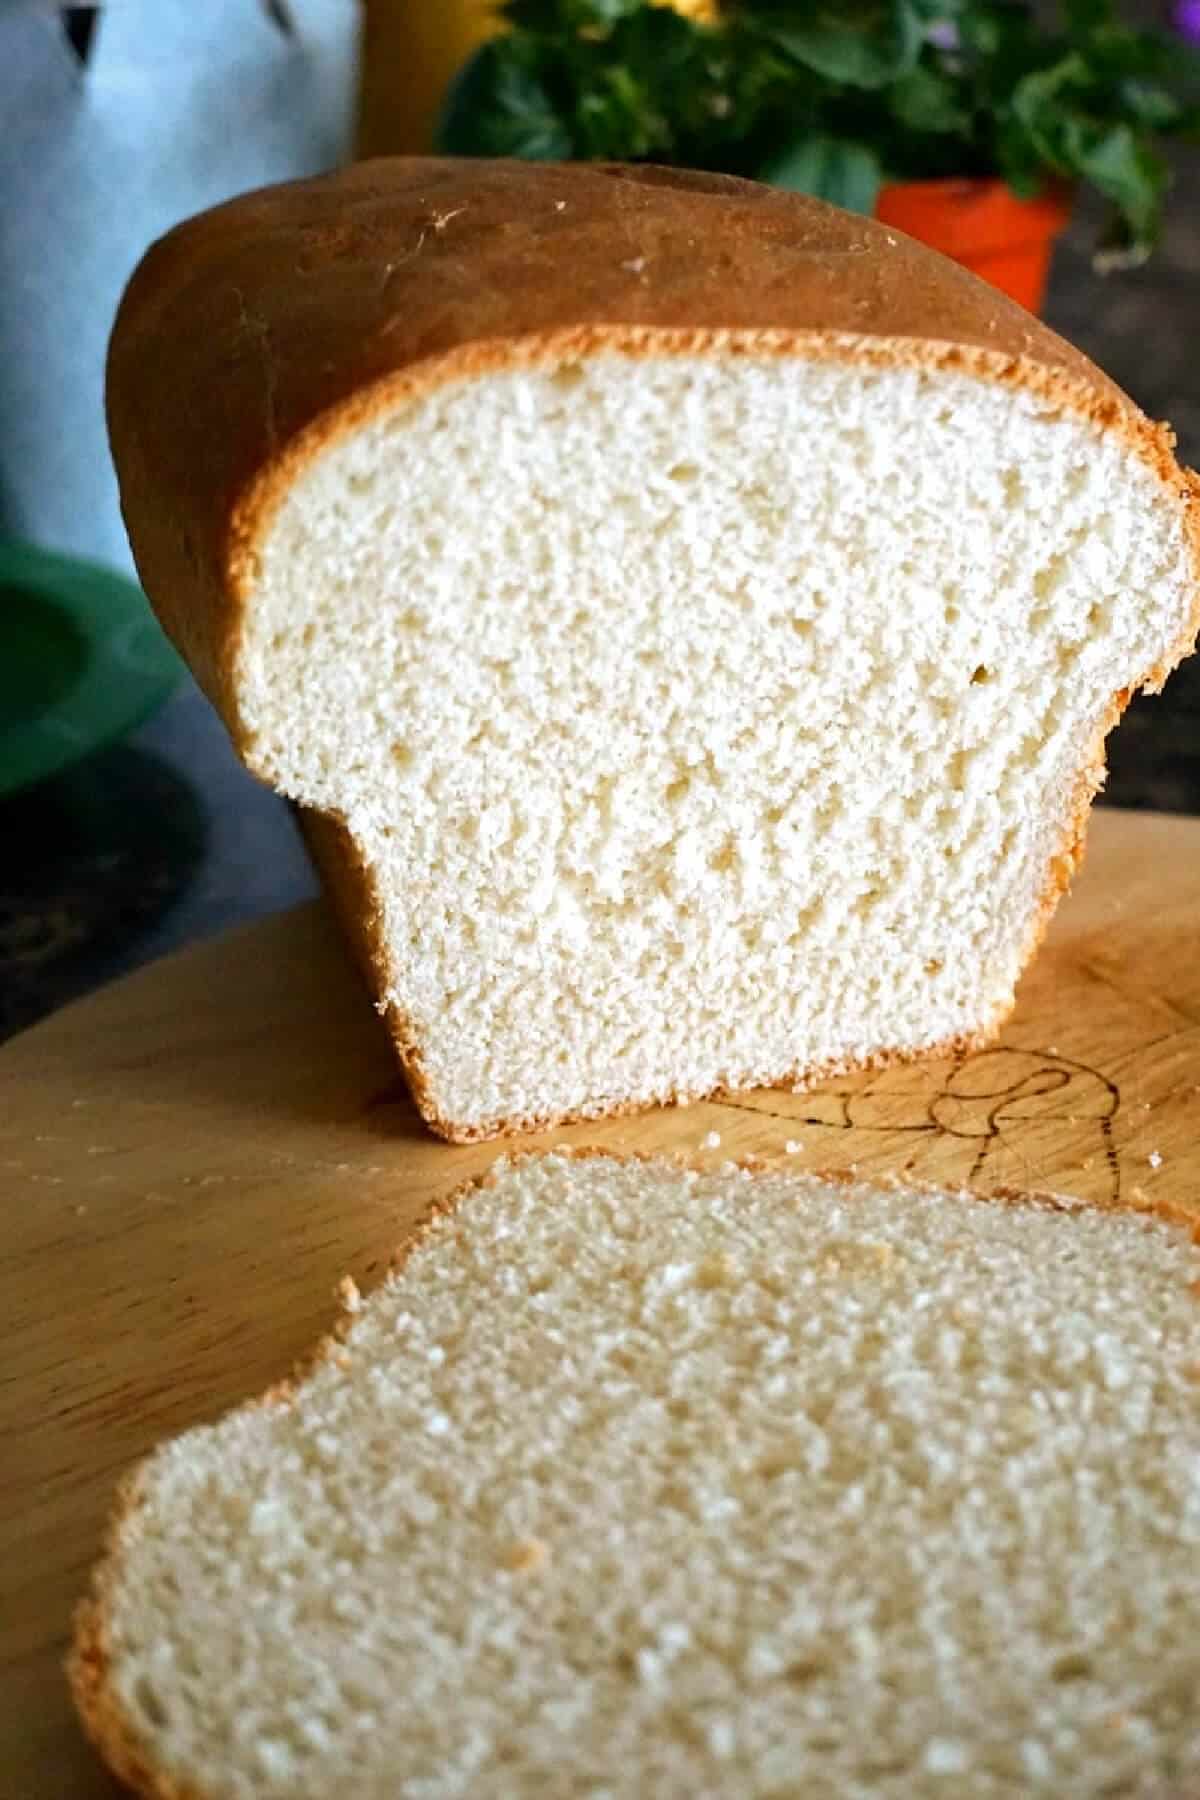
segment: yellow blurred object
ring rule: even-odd
[[[448,84],[460,66],[480,43],[503,27],[496,10],[500,0],[366,0],[358,150],[361,156],[427,152],[431,146],[435,121]]]
[[[504,27],[497,11],[501,0],[366,0],[358,153],[362,156],[427,152],[431,145],[435,120],[451,78],[479,44]],[[700,23],[713,23],[719,15],[718,0],[654,0]]]
[[[720,11],[719,0],[654,0],[655,4],[666,5],[683,16],[701,24],[715,23]]]

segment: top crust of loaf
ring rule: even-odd
[[[293,473],[344,432],[403,397],[444,380],[516,362],[584,354],[608,346],[629,353],[789,354],[962,369],[986,379],[1023,385],[1120,433],[1179,497],[1200,572],[1200,484],[1173,461],[1171,433],[1152,423],[1087,359],[1018,306],[950,261],[881,224],[805,198],[730,177],[651,167],[410,158],[361,163],[338,174],[253,192],[182,224],[152,247],[127,288],[110,345],[107,406],[125,516],[142,579],[165,625],[247,754],[253,750],[239,724],[234,674],[242,609],[255,579],[256,545]],[[1195,625],[1152,679],[1160,679],[1189,645]]]

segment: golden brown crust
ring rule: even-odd
[[[275,508],[297,474],[346,432],[442,383],[517,364],[554,362],[604,351],[625,355],[780,355],[954,371],[1025,390],[1116,435],[1152,469],[1176,504],[1197,573],[1194,608],[1165,657],[1114,698],[1114,719],[1134,686],[1158,687],[1200,629],[1200,480],[1175,464],[1170,431],[1151,422],[1086,358],[997,291],[895,230],[807,199],[729,177],[663,169],[407,158],[360,164],[339,174],[246,195],[180,226],[150,250],[124,296],[109,353],[108,414],[127,523],[143,581],[164,625],[221,711],[242,756],[254,767],[254,742],[240,720],[236,673],[243,615],[254,590],[259,545]],[[338,821],[308,821],[308,833],[423,1115],[436,1133],[457,1142],[635,1110],[650,1099],[574,1115],[510,1118],[472,1127],[441,1117],[422,1068],[414,1024],[382,999],[392,989],[370,871]],[[1078,860],[1090,798],[1103,774],[1102,746],[1092,749],[1028,937],[1031,955]],[[792,1083],[947,1051],[944,1046],[887,1049],[859,1064],[779,1072]],[[1001,1021],[997,1015],[968,1041],[983,1043]]]
[[[411,1024],[397,1006],[379,1002],[389,985],[389,964],[382,926],[382,910],[370,869],[343,822],[301,806],[295,809],[304,836],[374,1004],[380,1013],[417,1108],[436,1134],[450,1141],[468,1141],[456,1138],[453,1124],[440,1118],[425,1075],[419,1047]]]
[[[217,1800],[188,1785],[176,1782],[167,1772],[159,1769],[113,1689],[109,1675],[111,1658],[107,1620],[110,1593],[117,1581],[124,1542],[137,1531],[147,1459],[135,1467],[120,1484],[104,1537],[102,1558],[93,1571],[91,1591],[77,1606],[73,1622],[73,1640],[66,1664],[67,1679],[84,1732],[114,1775],[134,1792],[151,1800]]]
[[[110,1678],[111,1654],[107,1622],[110,1598],[120,1576],[120,1561],[126,1542],[137,1533],[145,1474],[150,1458],[143,1459],[122,1481],[104,1537],[101,1557],[92,1572],[90,1593],[76,1607],[66,1669],[72,1695],[86,1735],[114,1774],[145,1800],[220,1800],[218,1796],[179,1782],[158,1767],[119,1700]],[[804,1177],[846,1187],[862,1182],[873,1189],[962,1195],[983,1202],[1034,1205],[1067,1212],[1087,1210],[1123,1211],[1186,1229],[1193,1242],[1200,1245],[1200,1220],[1169,1203],[1141,1197],[1135,1204],[1082,1202],[1059,1194],[1001,1186],[984,1190],[946,1187],[893,1175],[861,1177],[853,1170],[803,1171]],[[399,1276],[418,1247],[475,1192],[495,1185],[500,1170],[548,1153],[525,1150],[505,1154],[483,1175],[470,1178],[434,1201],[390,1260],[386,1280]],[[356,1285],[347,1277],[336,1288],[342,1306],[335,1326],[287,1378],[245,1405],[292,1404],[300,1383],[322,1362],[343,1355],[343,1342],[361,1308]],[[664,1165],[700,1173],[711,1173],[714,1166],[680,1152],[629,1151],[618,1154],[601,1146],[556,1147],[550,1153],[573,1161],[594,1159]],[[724,1159],[724,1165],[755,1174],[789,1172],[781,1160],[752,1156]]]

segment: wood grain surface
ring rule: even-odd
[[[84,1583],[117,1476],[164,1434],[212,1416],[281,1376],[333,1319],[332,1288],[346,1270],[367,1288],[430,1199],[490,1164],[500,1145],[447,1146],[426,1135],[403,1094],[380,1031],[323,906],[314,904],[166,961],[57,1015],[0,1051],[0,1757],[2,1800],[94,1800],[117,1793],[77,1733],[60,1670],[72,1606]],[[706,1160],[754,1152],[805,1167],[903,1171],[938,1181],[1058,1189],[1106,1203],[1164,1199],[1200,1212],[1200,822],[1109,813],[1096,816],[1088,864],[1031,973],[998,1046],[966,1058],[832,1082],[807,1094],[772,1091],[551,1133],[540,1141],[686,1151]]]

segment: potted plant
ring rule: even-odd
[[[1121,23],[1110,0],[1062,0],[1054,19],[1022,0],[691,0],[509,0],[500,10],[507,28],[476,50],[450,89],[440,120],[438,142],[446,152],[553,159],[616,159],[679,164],[755,177],[876,215],[973,267],[1034,310],[1040,304],[1054,237],[1065,225],[1075,188],[1089,185],[1108,201],[1109,219],[1096,253],[1099,267],[1144,260],[1158,236],[1169,175],[1158,141],[1173,134],[1200,134],[1200,55],[1178,37]]]

